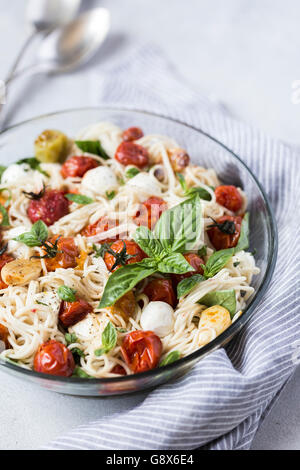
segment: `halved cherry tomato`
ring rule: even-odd
[[[115,256],[109,252],[106,252],[104,256],[104,260],[109,271],[114,271],[122,266],[134,263],[139,262],[147,256],[141,249],[134,241],[126,240],[118,240],[111,245],[110,250],[117,254]],[[117,261],[119,263],[116,265]]]
[[[132,141],[137,140],[143,137],[144,135],[143,130],[138,127],[130,127],[123,132],[123,140],[126,141]]]
[[[7,328],[4,325],[0,324],[0,342],[1,340],[4,344],[6,349],[10,348],[10,345],[8,341],[9,332]]]
[[[85,237],[89,237],[94,236],[100,233],[105,232],[119,225],[118,221],[113,221],[108,218],[109,217],[103,216],[98,221],[93,224],[90,224],[83,228],[80,233]],[[119,239],[119,235],[117,235],[113,238],[108,238],[100,241],[99,243],[110,243],[115,241]]]
[[[167,209],[167,204],[162,198],[158,197],[152,196],[145,201],[141,204],[138,211],[134,217],[135,224],[139,225],[147,226],[149,229],[153,229],[163,212]]]
[[[176,298],[171,280],[167,279],[154,279],[147,284],[143,291],[148,297],[150,301],[160,301],[165,302],[175,308],[176,302]]]
[[[139,168],[143,168],[148,165],[149,161],[149,157],[148,150],[140,145],[136,144],[132,142],[122,142],[118,147],[115,154],[115,159],[120,163],[125,166],[130,165],[134,165]]]
[[[70,202],[64,197],[64,193],[62,191],[54,190],[48,190],[40,199],[36,200],[31,200],[28,207],[27,212],[28,216],[32,223],[42,220],[45,224],[49,226],[61,218],[69,213],[69,208]]]
[[[0,289],[4,289],[8,287],[6,283],[5,284],[1,277],[1,271],[5,264],[6,264],[14,260],[15,259],[11,256],[5,253],[0,256]]]
[[[59,315],[59,319],[64,328],[68,328],[74,325],[84,319],[87,315],[93,311],[93,307],[89,303],[82,299],[78,299],[73,302],[69,302],[63,301],[61,304]]]
[[[117,374],[120,375],[127,375],[126,371],[125,370],[121,365],[117,364],[118,365],[115,365],[111,371],[111,373]]]
[[[127,334],[122,344],[121,351],[125,361],[134,373],[140,373],[155,368],[157,365],[161,356],[163,347],[160,338],[151,331],[144,331],[138,330]]]
[[[172,279],[175,281],[175,285],[177,285],[180,281],[184,279],[192,276],[196,274],[203,274],[203,269],[200,264],[205,264],[204,260],[198,255],[194,253],[188,253],[183,255],[186,260],[194,269],[194,271],[191,271],[184,274],[176,274],[172,275]]]
[[[215,194],[217,203],[223,206],[232,212],[236,212],[240,210],[242,206],[243,202],[242,196],[236,187],[228,185],[224,185],[222,186],[218,186],[215,190]]]
[[[54,271],[58,268],[64,268],[64,269],[76,267],[77,263],[76,257],[80,256],[79,255],[79,250],[75,243],[74,239],[70,237],[66,238],[59,238],[57,244],[58,252],[54,258],[45,258],[46,267],[48,271]],[[48,241],[54,245],[58,238],[57,234]]]
[[[35,356],[34,361],[34,370],[43,373],[58,376],[70,377],[72,375],[75,368],[75,362],[73,356],[71,352],[66,346],[59,342],[54,340],[50,340],[40,346]]]
[[[233,216],[225,215],[215,221],[219,224],[229,221],[233,222],[235,226],[235,232],[232,234],[225,233],[221,231],[218,227],[214,227],[210,228],[207,232],[210,240],[216,250],[231,248],[237,245],[240,234],[241,229],[242,217],[238,216]]]
[[[125,294],[119,299],[118,299],[112,307],[110,307],[112,314],[118,314],[120,315],[127,321],[129,317],[133,315],[135,311],[136,303],[135,297],[132,291],[130,291]]]
[[[62,166],[61,173],[64,178],[71,177],[83,177],[85,173],[91,169],[95,168],[100,165],[96,160],[90,157],[80,156],[73,156],[66,161]]]

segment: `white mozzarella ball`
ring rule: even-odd
[[[61,301],[57,295],[56,293],[52,292],[48,291],[50,292],[45,292],[39,293],[35,295],[35,302],[41,302],[41,303],[46,305],[51,309],[54,314],[58,314],[60,309]]]
[[[24,233],[30,231],[30,227],[22,226],[18,226],[6,232],[6,238],[9,239],[8,244],[8,252],[13,253],[18,259],[18,257],[25,258],[29,257],[30,252],[31,254],[32,249],[20,242],[13,240],[13,238],[15,238]]]
[[[97,168],[89,170],[83,177],[81,185],[84,190],[103,195],[107,192],[117,188],[118,184],[116,177],[114,173],[110,168],[103,166],[98,166]]]
[[[100,319],[98,314],[90,313],[81,321],[77,323],[70,328],[69,327],[69,332],[74,333],[79,340],[87,340],[91,341],[96,337],[98,341],[101,337],[105,327],[105,322]]]
[[[138,189],[144,193],[150,196],[152,195],[156,195],[160,193],[160,187],[157,181],[153,176],[148,174],[149,173],[141,172],[127,182],[127,185],[131,186]]]
[[[143,330],[150,330],[162,338],[172,332],[173,327],[174,323],[174,311],[172,307],[168,304],[164,302],[158,301],[152,301],[146,306],[141,315],[141,325]]]
[[[3,173],[2,175],[1,182],[3,184],[12,185],[16,185],[20,183],[23,183],[25,178],[26,179],[31,178],[33,175],[33,171],[28,164],[24,163],[20,164],[13,164],[8,167]]]

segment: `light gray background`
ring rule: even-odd
[[[97,4],[108,7],[111,11],[113,24],[111,35],[93,62],[71,75],[50,78],[38,77],[32,80],[24,80],[12,88],[6,108],[10,122],[16,122],[34,115],[65,108],[95,104],[96,74],[101,74],[101,69],[117,62],[129,51],[135,41],[154,41],[161,47],[180,70],[182,75],[196,88],[216,100],[220,100],[239,118],[252,123],[272,135],[299,145],[300,106],[292,103],[292,83],[300,77],[300,65],[299,54],[300,46],[299,23],[300,5],[298,0],[166,0],[104,0],[95,1],[83,0],[84,8]],[[34,449],[76,425],[129,408],[140,402],[146,395],[108,399],[88,399],[63,396],[48,392],[10,377],[0,371],[0,449]],[[253,449],[300,449],[300,371],[299,368],[260,428],[253,443]],[[11,0],[0,4],[0,48],[1,52],[0,79],[4,78],[25,33],[23,0]],[[24,66],[34,56],[34,48],[24,60]]]

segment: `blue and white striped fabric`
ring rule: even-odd
[[[235,120],[223,110],[189,89],[173,68],[169,66],[159,52],[150,47],[142,47],[125,63],[107,72],[97,84],[98,102],[107,104],[124,105],[151,110],[175,117],[201,128],[217,138],[242,157],[263,185],[276,214],[279,231],[279,252],[277,266],[270,288],[251,321],[227,348],[216,351],[200,362],[190,373],[174,383],[165,385],[150,393],[142,404],[129,412],[96,421],[80,427],[59,438],[45,448],[50,449],[193,449],[201,447],[208,449],[249,449],[260,422],[295,368],[295,346],[300,339],[299,300],[299,245],[300,152],[284,143],[276,141],[256,130]]]

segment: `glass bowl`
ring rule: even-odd
[[[135,125],[141,127],[146,134],[154,133],[167,135],[174,138],[190,154],[192,162],[207,167],[211,167],[215,169],[219,177],[224,183],[238,185],[245,191],[249,199],[250,223],[250,250],[256,249],[255,259],[261,274],[254,276],[252,284],[256,293],[250,298],[242,316],[217,338],[202,348],[170,365],[142,373],[118,378],[96,379],[65,378],[46,375],[25,369],[1,359],[0,364],[1,369],[21,379],[33,382],[48,389],[61,393],[84,396],[107,396],[135,392],[154,387],[182,375],[208,354],[225,345],[242,329],[251,318],[268,287],[275,266],[277,254],[277,233],[275,219],[264,191],[255,177],[242,160],[223,144],[208,134],[184,123],[162,116],[144,111],[103,107],[98,108],[87,108],[63,111],[40,116],[11,127],[0,134],[0,164],[7,165],[19,159],[32,156],[34,139],[42,131],[47,128],[59,129],[71,136],[75,136],[80,129],[90,124],[100,121],[108,121],[125,128]]]

